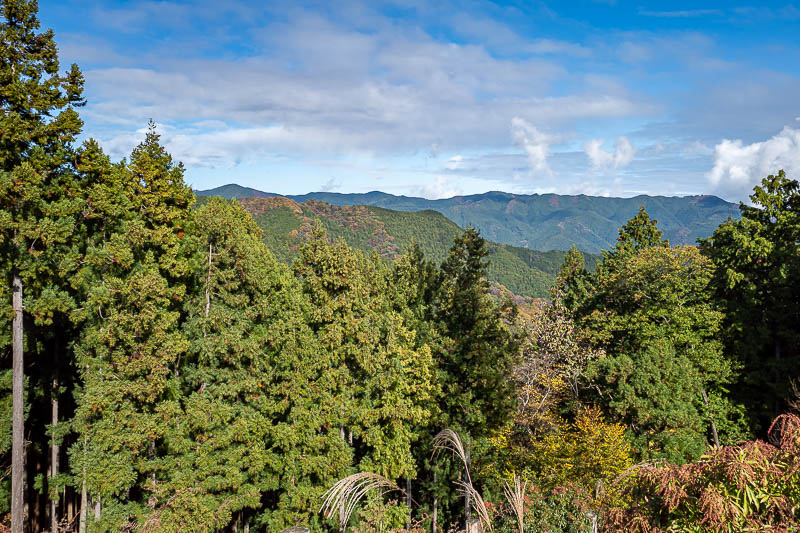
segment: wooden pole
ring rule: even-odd
[[[22,281],[17,272],[13,274],[12,289],[12,305],[14,313],[12,328],[13,359],[12,410],[12,460],[11,533],[23,533],[24,515],[24,381],[23,325]]]

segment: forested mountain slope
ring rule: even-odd
[[[438,264],[444,259],[455,238],[464,231],[437,211],[425,210],[412,212],[396,211],[373,206],[338,206],[311,199],[301,203],[288,198],[277,196],[267,198],[261,197],[240,198],[239,200],[263,231],[263,240],[280,261],[288,263],[296,258],[299,247],[311,230],[314,220],[319,219],[333,238],[343,238],[350,246],[366,252],[374,251],[387,258],[392,258],[406,250],[413,238],[428,258]],[[546,297],[565,255],[563,251],[542,252],[508,245],[489,243],[490,257],[489,279],[504,286],[516,295],[530,297]],[[586,255],[587,268],[593,269],[598,257]]]
[[[642,195],[631,198],[618,198],[549,194],[520,195],[501,192],[494,192],[436,200],[393,195],[376,191],[363,194],[347,194],[319,192],[287,197],[296,201],[316,200],[339,206],[366,205],[401,211],[433,210],[439,212],[462,228],[472,225],[479,229],[484,237],[493,241],[536,250],[567,250],[574,244],[584,252],[597,253],[614,247],[618,228],[638,211],[639,206],[643,205],[651,216],[657,220],[665,235],[673,244],[694,244],[698,238],[708,237],[718,225],[729,217],[739,218],[738,206],[714,196],[667,197]],[[211,195],[232,198],[276,196],[271,194],[232,184],[204,191],[195,191],[199,195]]]

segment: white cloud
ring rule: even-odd
[[[548,146],[555,140],[554,136],[542,132],[524,119],[518,117],[514,117],[511,122],[511,134],[514,145],[522,147],[527,155],[530,166],[532,171],[550,174],[551,172],[547,162],[550,151]]]
[[[725,139],[714,147],[714,166],[705,176],[718,191],[746,194],[763,178],[782,169],[795,178],[800,172],[800,129],[785,126],[781,132],[766,141],[744,144],[741,139],[733,140]]]
[[[437,199],[448,198],[462,194],[462,190],[453,184],[451,179],[443,176],[437,176],[431,184],[417,188],[417,194],[428,199]]]
[[[598,169],[604,169],[612,167],[616,169],[625,167],[631,163],[635,155],[635,150],[629,140],[624,136],[619,136],[616,142],[614,153],[606,151],[601,148],[605,141],[598,139],[593,139],[584,144],[584,151],[591,161],[593,168]]]

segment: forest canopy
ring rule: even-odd
[[[36,1],[5,0],[0,3],[0,81],[0,292],[5,310],[0,315],[0,461],[0,527],[14,531],[280,531],[298,526],[313,531],[438,531],[480,526],[491,531],[786,531],[800,528],[800,415],[796,388],[800,364],[800,185],[782,171],[764,178],[740,212],[695,246],[672,246],[643,207],[620,229],[617,243],[590,272],[577,248],[568,251],[548,301],[522,307],[489,291],[490,246],[472,226],[455,236],[444,258],[434,263],[413,240],[390,260],[331,238],[321,221],[311,225],[290,266],[277,259],[242,202],[212,198],[199,205],[184,178],[184,167],[167,152],[153,123],[128,158],[113,162],[95,139],[80,143],[83,77],[76,64],[62,72],[53,33],[39,30]]]

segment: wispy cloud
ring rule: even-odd
[[[550,144],[554,142],[555,136],[543,132],[522,118],[514,117],[511,122],[511,134],[514,145],[522,148],[526,153],[531,170],[535,173],[539,173],[552,174],[547,160],[550,154]]]
[[[639,14],[643,16],[669,18],[686,18],[701,17],[715,15],[721,15],[725,13],[722,10],[716,9],[703,9],[683,10],[661,11],[644,10],[640,8]]]
[[[593,168],[597,170],[601,170],[613,167],[614,169],[623,168],[630,164],[635,155],[635,150],[626,136],[619,136],[616,142],[614,152],[605,151],[601,148],[605,141],[598,139],[593,139],[584,143],[584,152],[590,160]]]

